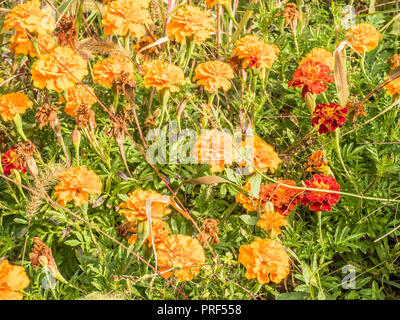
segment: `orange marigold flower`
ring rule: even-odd
[[[52,14],[52,10],[50,7],[45,9],[41,9],[40,0],[32,0],[25,3],[19,5],[13,8],[10,13],[7,14],[4,22],[5,30],[14,29],[21,32],[29,31],[30,33],[43,34],[50,32],[53,30],[55,24],[55,20]]]
[[[211,93],[216,92],[220,88],[226,91],[231,87],[230,79],[234,78],[233,70],[229,64],[217,60],[215,61],[211,61],[199,64],[195,70],[195,75],[193,81],[198,80],[197,83],[204,86],[205,90]]]
[[[262,40],[259,39],[255,36],[248,35],[241,39],[235,42],[235,48],[232,53],[240,59],[242,64],[243,69],[249,66],[254,69],[270,69],[273,63],[278,59],[277,55],[280,51],[277,46],[271,44],[267,44]]]
[[[240,193],[236,197],[236,202],[241,203],[246,210],[251,211],[255,211],[259,207],[262,212],[269,209],[269,203],[272,203],[274,207],[280,214],[286,216],[300,204],[302,199],[302,193],[300,190],[280,185],[282,184],[296,186],[295,180],[285,180],[278,183],[274,183],[260,186],[259,196],[258,199],[252,197],[248,197]],[[251,188],[251,183],[246,183],[243,188],[245,191],[250,192]]]
[[[189,41],[193,40],[198,43],[204,42],[215,30],[214,25],[214,19],[208,11],[205,11],[197,7],[187,5],[187,6],[179,8],[175,14],[167,25],[167,30],[169,34],[179,42],[182,43],[185,38]]]
[[[152,220],[160,220],[162,217],[171,213],[171,209],[167,208],[169,204],[165,202],[168,196],[164,196],[155,191],[149,190],[149,191],[138,189],[129,194],[129,200],[120,204],[119,207],[121,208],[118,213],[126,215],[124,216],[128,221],[135,222],[138,220],[143,220],[147,219],[146,208],[148,201],[153,200],[151,203],[151,216]],[[161,201],[153,201],[155,200],[163,200]]]
[[[366,23],[362,23],[357,25],[347,32],[347,40],[351,45],[358,53],[362,53],[371,51],[376,48],[379,42],[382,38],[382,35],[377,31],[375,27],[370,24]]]
[[[300,65],[293,75],[293,78],[288,84],[289,87],[299,88],[303,88],[302,95],[303,99],[308,91],[318,95],[326,91],[327,87],[325,83],[330,83],[334,82],[334,76],[329,74],[331,70],[328,66],[316,61],[310,60]]]
[[[201,268],[201,265],[205,263],[205,256],[203,247],[200,244],[198,240],[186,235],[176,234],[178,235],[171,235],[157,247],[157,262],[160,268],[159,270],[167,278],[174,274],[176,278],[179,282],[188,281],[192,280],[199,272]]]
[[[67,90],[67,97],[68,101],[65,105],[65,113],[73,117],[77,116],[77,111],[81,104],[86,104],[89,108],[97,101],[95,97],[94,89],[88,86],[82,84],[78,84],[73,87]],[[63,97],[59,99],[58,103],[64,103],[65,99]]]
[[[321,104],[317,105],[312,115],[312,126],[319,126],[319,130],[318,130],[320,134],[325,134],[330,131],[334,131],[338,128],[343,126],[346,120],[346,116],[348,111],[347,108],[343,108],[341,105],[330,102],[332,103],[328,104]]]
[[[149,24],[153,23],[148,10],[149,4],[149,0],[115,0],[106,5],[104,11],[102,18],[102,22],[101,26],[104,27],[104,33],[111,35],[125,36],[129,34],[135,37],[142,37],[146,32],[145,24]]]
[[[228,133],[219,131],[215,129],[211,130],[204,130],[201,134],[197,139],[194,145],[193,152],[193,156],[197,163],[208,163],[211,167],[211,172],[220,172],[224,171],[224,165],[230,165],[233,163],[235,156],[232,136]]]
[[[340,194],[326,192],[305,190],[305,195],[302,201],[304,205],[308,205],[311,202],[309,209],[317,212],[322,211],[331,211],[333,205],[335,205],[339,200]],[[314,175],[312,180],[306,181],[305,182],[306,187],[309,188],[327,190],[340,191],[340,186],[332,176],[322,175]]]
[[[8,260],[3,260],[0,264],[0,300],[23,300],[23,295],[20,291],[24,290],[28,286],[30,282],[23,267],[9,264]]]
[[[112,55],[107,58],[101,61],[96,62],[96,63],[93,67],[93,81],[107,88],[111,88],[115,79],[123,72],[127,74],[130,79],[134,79],[135,74],[134,69],[133,63],[128,57],[121,55]]]
[[[83,79],[88,73],[86,61],[78,55],[71,49],[67,47],[56,47],[52,53],[42,55],[33,65],[31,71],[34,86],[40,89],[47,87],[47,89],[61,92],[70,88]]]
[[[326,154],[324,150],[318,150],[314,152],[313,152],[311,156],[308,157],[308,162],[306,165],[306,169],[308,172],[319,171],[324,173],[328,173],[330,170],[327,159]]]
[[[277,284],[281,282],[290,272],[289,265],[289,258],[283,245],[274,240],[268,239],[258,239],[248,245],[240,247],[238,262],[245,266],[247,270],[245,277],[249,279],[257,278],[258,282],[262,284],[268,283],[271,281]]]
[[[80,167],[75,167],[68,170],[59,176],[60,181],[58,185],[54,187],[56,200],[60,205],[64,206],[70,201],[74,200],[76,206],[80,206],[89,201],[89,195],[100,194],[102,186],[99,176],[94,172],[86,168],[86,166],[78,166]]]
[[[206,1],[208,8],[211,8],[216,5],[219,4],[222,6],[225,5],[229,5],[231,4],[231,0],[206,0]]]
[[[281,230],[280,227],[287,226],[288,224],[286,217],[277,212],[269,210],[262,214],[261,219],[255,224],[266,231],[270,231],[271,232],[271,236],[275,236],[281,234]]]
[[[28,55],[32,57],[38,57],[38,56],[31,42],[25,32],[18,32],[10,38],[10,46],[9,44],[10,49],[14,54],[16,56],[21,55]],[[52,51],[52,49],[56,47],[56,39],[48,34],[39,34],[36,40],[38,45],[37,47],[40,52],[47,53],[47,51]]]
[[[388,58],[387,61],[388,62],[390,62],[390,71],[392,71],[396,69],[400,66],[400,54],[394,54],[392,58]]]
[[[151,229],[152,234],[147,236],[145,240],[147,243],[150,248],[153,244],[152,240],[152,236],[154,240],[154,246],[156,249],[159,245],[161,243],[167,238],[168,238],[171,232],[170,228],[169,228],[167,223],[161,220],[156,220],[152,221],[152,231]],[[130,229],[131,232],[135,233],[128,239],[128,243],[130,244],[138,242],[137,241],[137,226],[135,226]]]
[[[322,48],[314,48],[311,52],[307,53],[305,57],[301,60],[300,65],[306,62],[311,60],[312,61],[319,62],[325,65],[327,65],[332,71],[334,68],[334,61],[333,54],[327,50]]]
[[[175,65],[164,62],[160,60],[156,60],[144,64],[142,71],[144,74],[144,83],[147,88],[154,87],[158,90],[167,90],[171,92],[175,92],[179,91],[179,87],[176,85],[182,85],[185,83],[183,70],[179,67]]]
[[[9,94],[5,94],[0,96],[0,114],[3,120],[4,121],[8,121],[13,119],[15,115],[25,113],[27,109],[31,109],[34,103],[23,93],[11,93]]]
[[[384,88],[385,88],[388,94],[393,96],[395,95],[399,95],[400,93],[400,78],[398,78],[394,80],[389,82]]]
[[[245,161],[239,164],[241,166],[249,166],[252,161],[256,170],[267,171],[269,170],[272,174],[276,170],[281,162],[282,162],[278,155],[279,154],[274,151],[273,147],[257,136],[246,138],[241,144],[241,147],[245,149],[244,154],[248,153],[252,159],[249,161]],[[253,168],[250,169],[253,170]]]

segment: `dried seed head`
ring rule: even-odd
[[[68,46],[72,49],[75,49],[76,45],[77,37],[77,30],[73,19],[64,15],[59,22],[56,27],[56,32],[55,34],[58,40],[58,44],[61,46]]]
[[[388,62],[390,62],[390,71],[392,71],[398,68],[399,66],[400,68],[400,54],[395,54],[393,57],[388,59]]]
[[[218,234],[219,230],[218,226],[219,222],[219,220],[213,219],[205,219],[201,227],[202,235],[200,232],[197,237],[197,238],[204,248],[208,242],[210,238],[213,238],[211,244],[218,243],[219,241]]]
[[[77,123],[78,127],[86,127],[92,130],[96,127],[95,112],[91,109],[90,109],[88,105],[84,103],[83,103],[78,107],[77,112],[75,119],[76,123]]]
[[[290,25],[291,27],[295,29],[297,25],[298,20],[302,20],[302,12],[298,10],[297,9],[297,5],[294,3],[287,3],[283,12],[279,13],[278,16],[282,14],[285,18],[285,24],[286,26]]]
[[[134,79],[132,78],[128,72],[121,72],[114,77],[113,82],[113,86],[115,86],[117,93],[122,93],[130,104],[134,105],[135,101],[135,95],[136,83]]]
[[[57,115],[58,111],[57,107],[53,104],[43,104],[42,106],[38,107],[35,117],[36,117],[36,121],[39,125],[40,130],[45,126],[49,124],[53,127],[53,126],[58,119]]]
[[[39,268],[39,265],[44,265],[57,269],[57,267],[54,258],[52,254],[52,250],[45,244],[43,242],[40,238],[34,236],[33,241],[34,245],[33,246],[30,255],[29,253],[30,260],[32,264],[33,269],[36,270]]]

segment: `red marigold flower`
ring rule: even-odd
[[[312,191],[306,190],[305,194],[302,201],[306,206],[311,202],[309,209],[316,212],[323,211],[331,211],[333,205],[335,205],[339,200],[341,194],[316,191]],[[333,177],[321,174],[322,175],[314,175],[312,180],[305,181],[306,188],[320,189],[327,190],[340,191],[340,186]]]
[[[310,60],[300,65],[293,75],[293,79],[288,83],[289,87],[299,88],[303,88],[302,95],[303,99],[308,91],[318,95],[326,91],[327,89],[326,83],[328,84],[334,82],[334,76],[329,74],[332,70],[328,66],[316,61]]]
[[[9,175],[11,174],[11,170],[18,170],[23,173],[26,173],[26,168],[23,167],[17,160],[17,155],[15,151],[13,151],[17,148],[15,147],[16,146],[12,147],[1,155],[1,164],[3,169],[4,175],[10,176]]]
[[[319,130],[318,130],[320,134],[325,134],[330,131],[335,131],[337,127],[342,127],[347,118],[344,116],[348,114],[348,109],[341,106],[341,105],[330,102],[332,103],[328,104],[321,104],[317,105],[313,113],[312,118],[312,123],[313,127],[319,126]]]

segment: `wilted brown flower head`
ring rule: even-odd
[[[156,121],[161,114],[161,109],[159,108],[157,108],[150,117],[146,118],[145,123],[145,124],[147,127],[156,126]]]
[[[298,10],[297,9],[297,5],[294,3],[287,3],[283,12],[282,12],[277,15],[283,15],[285,18],[285,24],[286,26],[290,25],[292,28],[296,28],[297,24],[297,21],[302,19],[302,12]]]
[[[119,143],[123,143],[125,135],[124,134],[122,127],[130,127],[128,126],[132,124],[132,115],[131,108],[128,106],[117,113],[116,118],[118,119],[122,126],[120,126],[117,122],[113,121],[110,125],[106,131],[106,134],[114,137],[114,138],[118,145]]]
[[[58,111],[57,107],[53,104],[43,104],[42,106],[38,107],[35,117],[36,117],[36,121],[39,125],[40,130],[45,126],[49,124],[53,127],[53,126],[58,119],[57,115]]]
[[[33,143],[29,140],[28,140],[23,143],[24,142],[21,142],[15,145],[15,150],[16,156],[15,163],[19,166],[26,168],[31,175],[35,177],[37,177],[39,172],[34,158],[34,154],[37,153],[37,149]]]
[[[7,141],[6,134],[4,130],[0,129],[0,153],[4,151],[6,149],[7,145]]]
[[[219,220],[213,219],[205,219],[201,227],[202,235],[200,232],[197,237],[197,238],[203,247],[205,247],[208,242],[211,237],[213,239],[212,240],[211,244],[218,243],[219,243],[219,239],[218,234],[219,230],[218,228]]]
[[[56,32],[55,34],[58,40],[57,40],[59,45],[62,46],[68,46],[72,49],[75,49],[76,45],[77,37],[77,30],[73,19],[64,15],[58,23],[56,27]]]
[[[44,257],[47,259],[48,265],[46,265],[50,268],[57,269],[57,267],[54,258],[52,254],[52,249],[48,247],[47,246],[40,238],[34,236],[33,241],[34,245],[33,246],[30,255],[29,253],[30,260],[32,264],[33,269],[36,270],[39,268],[40,260],[46,260],[40,257]]]
[[[121,71],[120,73],[116,74],[113,80],[113,86],[115,86],[117,93],[122,93],[129,102],[129,103],[134,104],[135,98],[135,94],[134,92],[136,87],[136,83],[135,81],[128,72]]]
[[[367,114],[365,110],[365,106],[363,105],[355,104],[351,102],[348,102],[347,105],[348,110],[351,112],[353,112],[353,116],[352,120],[353,124],[356,122],[359,116],[363,117],[367,116]]]
[[[80,127],[87,127],[91,130],[93,130],[96,126],[95,114],[93,110],[89,108],[87,104],[83,103],[78,107],[76,115],[75,120],[79,128]]]

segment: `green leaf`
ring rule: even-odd
[[[81,242],[77,241],[79,240],[74,240],[75,239],[71,240],[68,240],[64,242],[65,244],[73,247],[80,245]]]
[[[240,217],[242,221],[249,225],[256,225],[256,224],[260,219],[260,217],[256,216],[245,215],[241,215]]]
[[[19,218],[15,218],[12,220],[16,223],[21,224],[29,224],[27,223],[29,222],[24,219]]]
[[[278,293],[276,296],[276,300],[306,300],[310,299],[310,295],[304,292],[290,292],[288,293]]]

